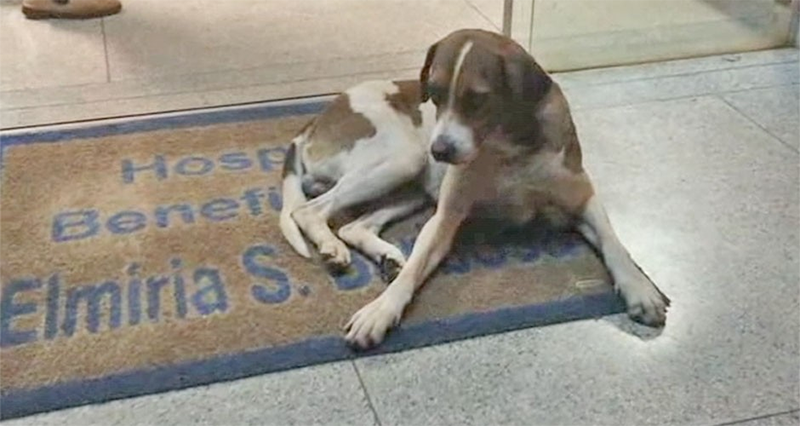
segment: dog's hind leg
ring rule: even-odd
[[[339,237],[351,246],[357,249],[366,255],[380,266],[382,279],[388,283],[394,280],[405,262],[405,257],[399,248],[380,237],[380,233],[386,225],[411,214],[425,205],[426,199],[421,195],[399,196],[376,210],[366,213],[354,221],[342,226],[338,232]]]
[[[335,268],[345,268],[350,262],[350,252],[346,245],[334,235],[328,224],[329,220],[336,215],[348,209],[381,197],[416,177],[424,166],[424,156],[421,160],[408,156],[403,162],[392,158],[386,158],[380,162],[366,165],[346,174],[327,192],[303,204],[292,213],[292,217],[302,231],[318,248],[326,263]]]

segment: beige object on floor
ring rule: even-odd
[[[22,6],[22,10],[26,17],[30,19],[47,19],[51,18],[62,19],[85,19],[102,17],[118,13],[122,6],[119,0],[24,0]]]

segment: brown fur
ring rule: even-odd
[[[316,119],[308,139],[310,143],[305,150],[304,154],[308,160],[313,161],[322,160],[342,151],[350,150],[357,140],[373,137],[377,131],[371,122],[361,114],[353,111],[347,94],[343,93],[335,98],[333,102],[328,106],[325,112]]]
[[[398,93],[386,96],[386,100],[393,109],[402,114],[410,117],[414,126],[419,127],[422,123],[422,115],[419,109],[421,101],[421,87],[419,81],[415,80],[405,81],[396,81],[395,84],[399,89]]]
[[[548,149],[556,152],[565,150],[564,166],[574,173],[579,174],[583,172],[582,161],[582,153],[579,141],[566,98],[557,84],[553,84],[543,101],[537,117],[541,125],[542,137]]]

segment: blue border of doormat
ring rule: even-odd
[[[4,420],[54,410],[238,379],[256,375],[323,363],[394,352],[496,333],[581,319],[588,319],[624,312],[624,303],[612,290],[604,293],[572,297],[547,303],[504,308],[403,325],[392,331],[378,348],[358,353],[346,346],[341,336],[321,336],[282,346],[268,347],[194,361],[115,373],[99,378],[72,381],[31,389],[8,391],[0,395],[0,420]],[[288,104],[255,106],[246,108],[149,118],[73,129],[37,131],[0,136],[0,167],[2,167],[3,152],[8,146],[60,142],[158,130],[203,126],[224,123],[249,121],[320,112],[328,102],[322,101],[307,101]]]

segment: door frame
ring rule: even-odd
[[[535,0],[504,0],[503,21],[503,25],[502,30],[503,34],[513,39],[525,49],[530,52],[532,46],[533,32],[533,20],[534,4]]]
[[[790,30],[789,39],[789,44],[796,47],[800,47],[800,0],[792,0],[791,4],[792,14],[791,22],[789,32]]]

